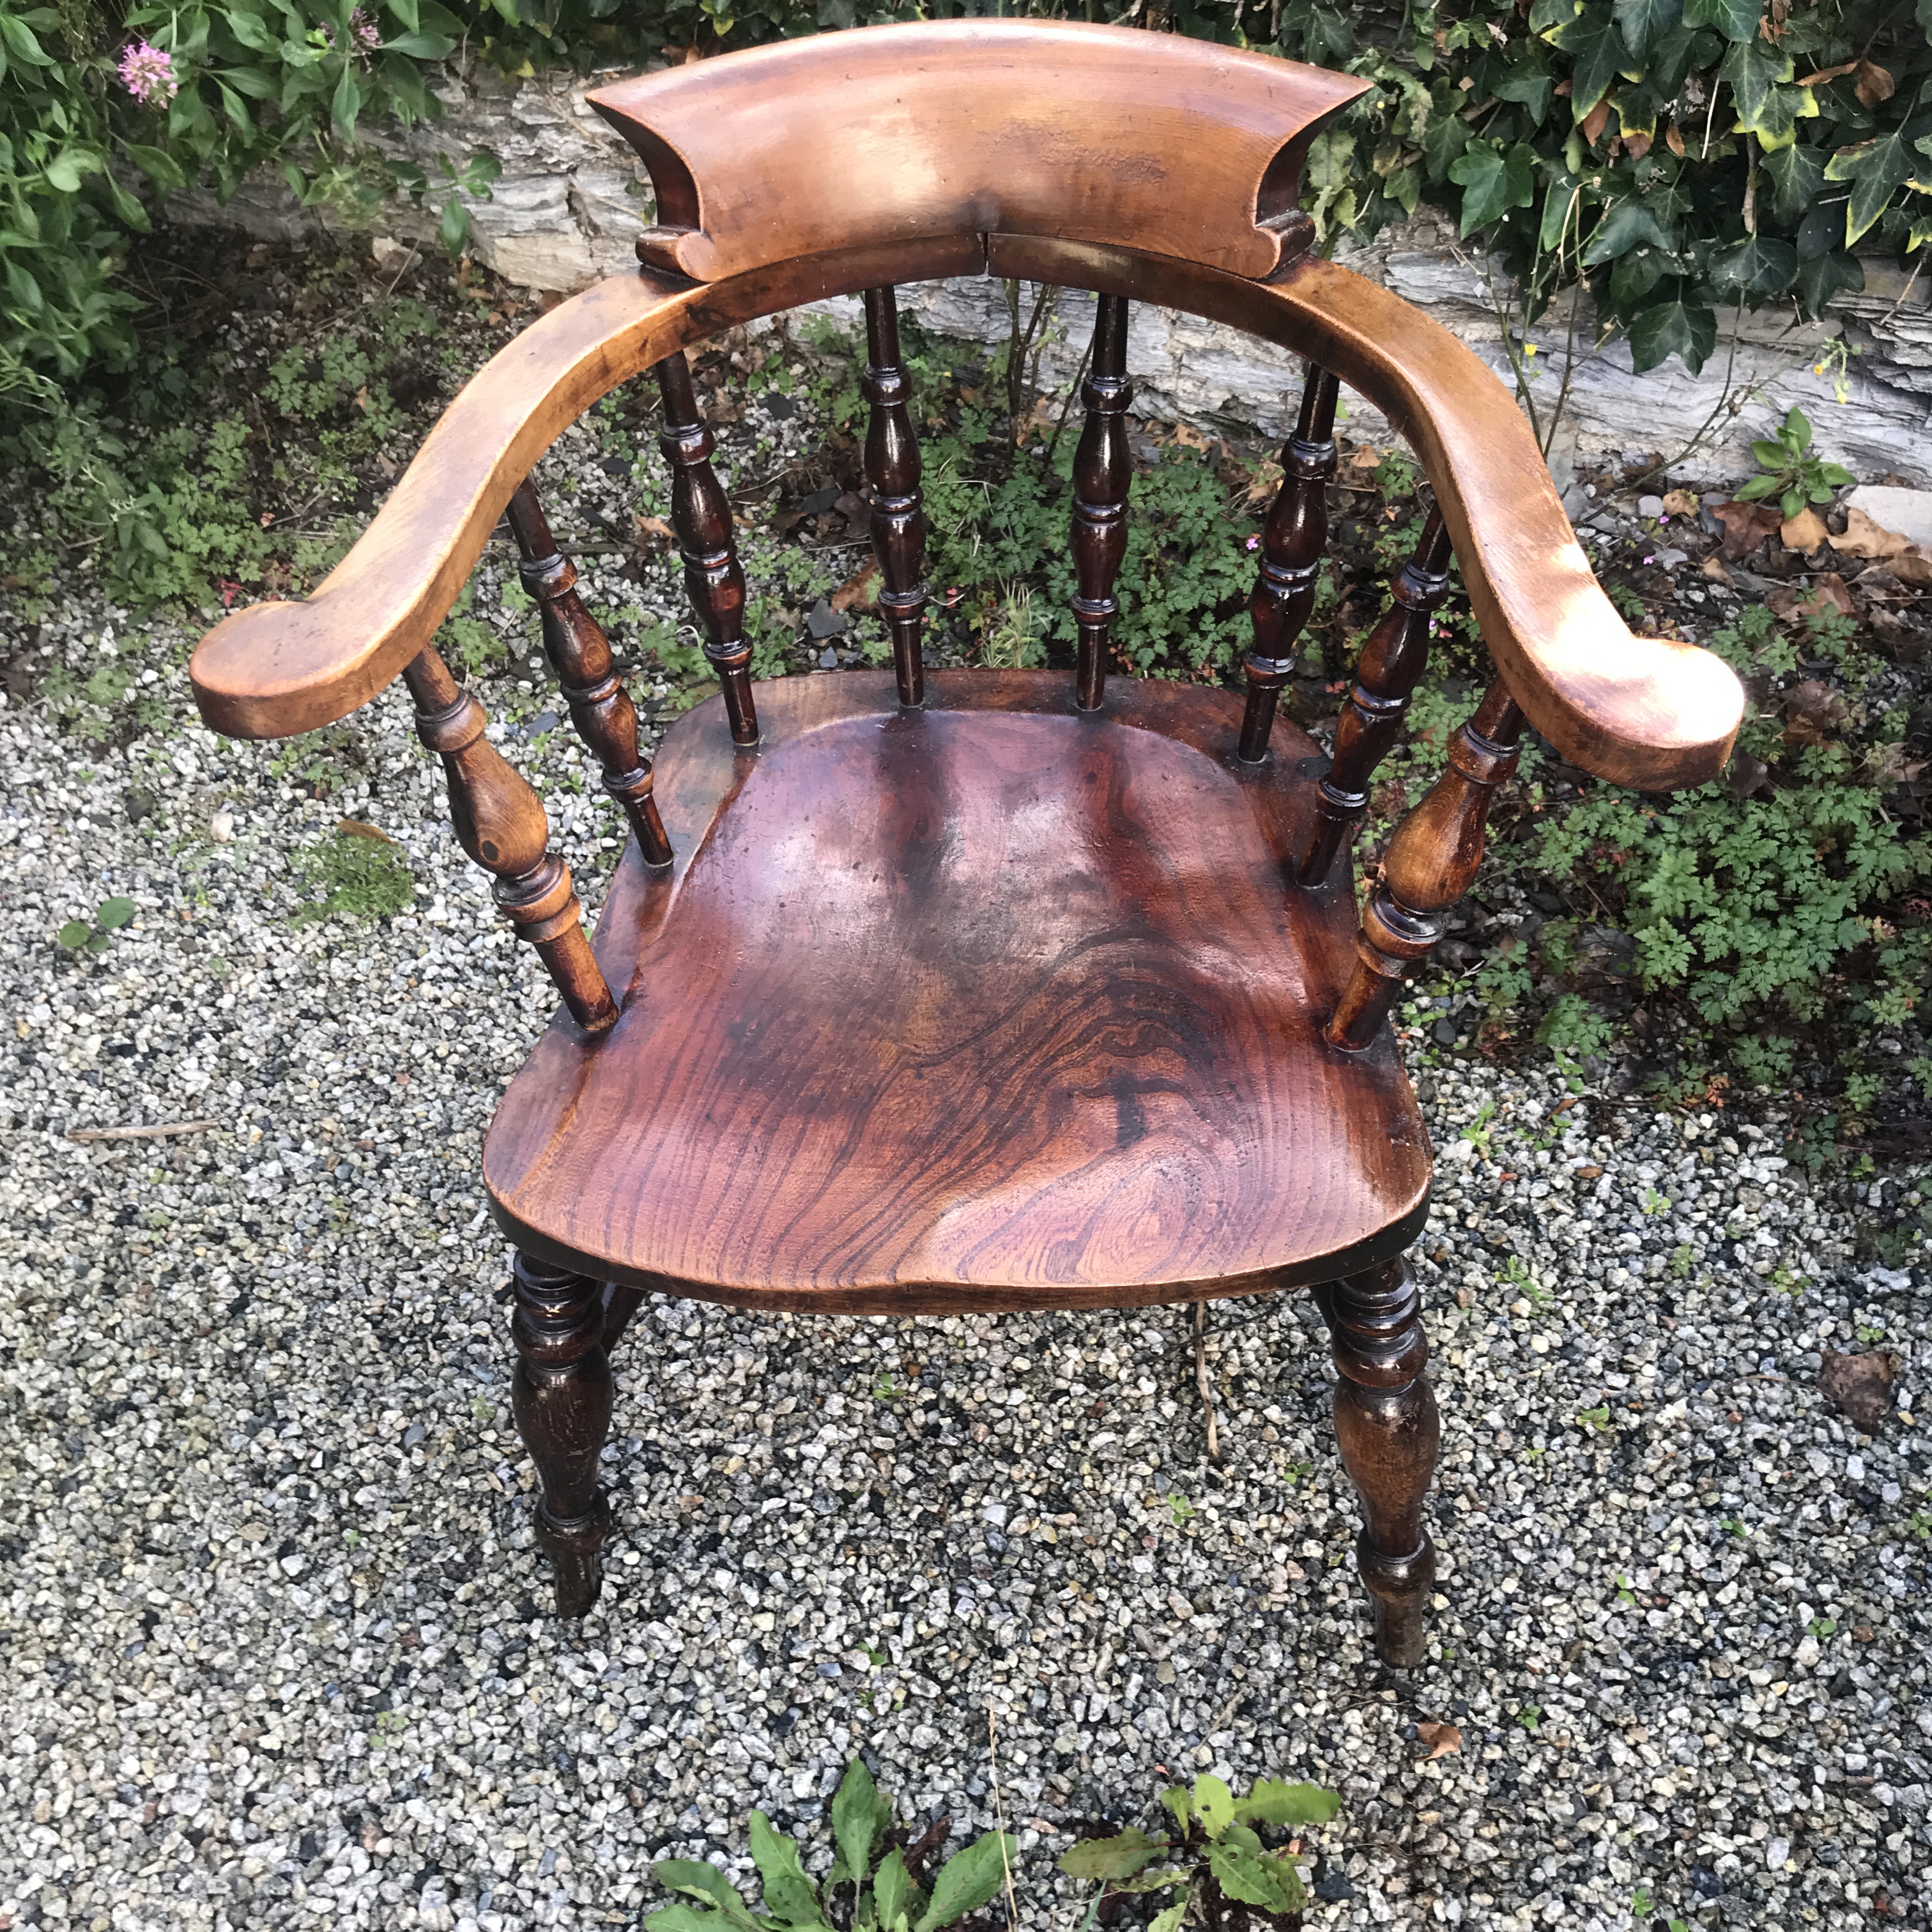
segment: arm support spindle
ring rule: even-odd
[[[1280,689],[1293,673],[1298,640],[1312,610],[1328,530],[1326,488],[1335,474],[1338,455],[1332,432],[1339,389],[1337,377],[1310,362],[1296,430],[1283,452],[1284,478],[1264,526],[1261,565],[1250,606],[1254,641],[1246,658],[1248,689],[1239,748],[1244,762],[1257,763],[1266,756]]]
[[[559,553],[532,485],[526,479],[512,496],[507,513],[520,554],[520,574],[524,586],[538,604],[544,644],[578,734],[601,764],[605,789],[623,809],[646,863],[668,865],[673,856],[654,798],[650,760],[640,758],[637,712],[617,673],[607,638],[578,595],[575,566]]]
[[[1356,679],[1336,726],[1334,757],[1318,790],[1315,824],[1297,878],[1304,888],[1317,888],[1324,882],[1342,844],[1366,806],[1372,774],[1396,739],[1412,694],[1426,665],[1430,619],[1448,590],[1450,545],[1438,511],[1432,507],[1417,548],[1392,586],[1393,604],[1361,650]]]
[[[929,592],[922,576],[926,529],[920,488],[921,460],[909,412],[910,384],[902,362],[895,290],[889,285],[863,292],[869,357],[861,388],[871,408],[865,450],[866,472],[872,488],[871,536],[884,586],[877,601],[891,636],[899,704],[911,708],[923,703],[922,621]]]
[[[426,648],[407,665],[404,675],[416,705],[418,737],[444,764],[452,818],[458,839],[472,860],[495,875],[494,902],[518,935],[534,946],[574,1018],[586,1031],[602,1031],[616,1021],[617,1009],[581,926],[580,908],[567,866],[548,846],[548,825],[541,800],[485,736],[485,715],[478,701],[457,684],[436,651]]]
[[[663,400],[664,422],[659,442],[672,470],[672,518],[682,555],[688,593],[706,634],[704,652],[719,674],[733,741],[742,748],[755,746],[759,733],[749,673],[751,650],[743,635],[746,583],[734,541],[730,506],[710,461],[714,442],[698,412],[686,358],[680,351],[656,364]]]
[[[1451,742],[1448,770],[1397,829],[1383,862],[1383,876],[1363,910],[1355,968],[1324,1034],[1331,1045],[1354,1052],[1368,1046],[1387,1016],[1405,974],[1430,952],[1442,934],[1438,914],[1462,897],[1473,881],[1481,857],[1486,823],[1496,788],[1514,772],[1524,718],[1502,683],[1494,684]]]
[[[1122,297],[1103,294],[1099,296],[1089,374],[1082,388],[1086,417],[1075,460],[1072,540],[1078,584],[1073,604],[1078,628],[1076,685],[1078,704],[1083,711],[1096,709],[1102,700],[1112,626],[1120,608],[1114,590],[1126,545],[1126,512],[1132,470],[1124,424],[1133,389],[1124,372],[1129,305]]]

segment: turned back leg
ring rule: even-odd
[[[1436,1551],[1422,1520],[1440,1444],[1437,1405],[1426,1376],[1426,1344],[1421,1324],[1420,1298],[1405,1262],[1399,1259],[1318,1288],[1316,1298],[1330,1332],[1340,1379],[1335,1397],[1335,1422],[1342,1463],[1362,1498],[1365,1523],[1358,1542],[1358,1568],[1373,1603],[1376,1648],[1383,1662],[1402,1668],[1420,1664],[1424,1654],[1423,1612],[1434,1581]]]
[[[538,1472],[541,1493],[536,1525],[538,1539],[552,1559],[557,1612],[563,1616],[581,1616],[595,1604],[601,1584],[599,1552],[610,1526],[610,1508],[596,1478],[613,1409],[611,1379],[604,1343],[607,1316],[604,1284],[519,1254],[513,1267],[515,1306],[512,1328],[518,1359],[513,1388],[513,1408],[519,1429]]]

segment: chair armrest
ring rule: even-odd
[[[1719,658],[1694,644],[1634,635],[1602,590],[1564,510],[1528,422],[1490,369],[1446,330],[1400,298],[1333,262],[1310,259],[1291,269],[1270,291],[1297,321],[1311,353],[1379,406],[1416,449],[1435,488],[1477,617],[1507,688],[1538,730],[1568,760],[1601,778],[1660,792],[1714,778],[1726,765],[1742,716],[1744,694],[1736,676]]]
[[[1736,676],[1718,658],[1693,644],[1634,636],[1602,591],[1570,526],[1526,421],[1491,370],[1448,332],[1395,295],[1330,262],[1304,256],[1265,283],[1118,249],[1029,236],[992,234],[987,247],[992,273],[1101,290],[1199,314],[1313,357],[1382,410],[1415,449],[1434,488],[1484,638],[1509,691],[1538,731],[1568,760],[1604,778],[1643,790],[1665,790],[1704,782],[1723,770],[1742,714],[1743,693]]]
[[[602,281],[539,320],[491,359],[450,405],[367,531],[306,602],[259,604],[225,618],[202,639],[190,663],[190,676],[202,717],[212,729],[240,738],[278,738],[320,728],[356,710],[388,685],[428,642],[454,602],[518,484],[560,430],[650,354],[647,344],[688,304],[689,292],[669,279],[640,274]]]

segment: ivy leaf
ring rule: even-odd
[[[1584,267],[1594,267],[1618,257],[1640,244],[1649,244],[1668,252],[1674,247],[1672,238],[1660,224],[1653,210],[1634,194],[1616,203],[1600,222],[1582,259]]]
[[[1520,58],[1516,65],[1494,83],[1494,93],[1498,99],[1523,105],[1528,110],[1532,123],[1540,126],[1547,113],[1553,96],[1556,79],[1544,59],[1542,47],[1532,42],[1521,44],[1534,51]]]
[[[1765,296],[1777,293],[1789,286],[1798,272],[1798,254],[1794,244],[1782,240],[1751,235],[1714,255],[1710,264],[1708,278],[1714,289],[1736,290],[1740,295]]]
[[[1670,271],[1671,262],[1659,251],[1646,244],[1618,258],[1611,272],[1610,290],[1612,303],[1618,312],[1628,312]]]
[[[1072,1877],[1094,1880],[1117,1880],[1131,1878],[1168,1847],[1165,1840],[1155,1841],[1136,1828],[1131,1828],[1115,1837],[1087,1840],[1074,1846],[1058,1860],[1059,1870]]]
[[[936,1932],[987,1904],[1000,1891],[1012,1858],[1017,1854],[1017,1840],[991,1832],[946,1862],[934,1881],[930,1902],[914,1932]]]
[[[1612,10],[1618,29],[1633,56],[1642,60],[1654,43],[1678,26],[1684,11],[1683,0],[1615,0]]]
[[[1630,320],[1627,330],[1635,372],[1640,374],[1660,364],[1668,356],[1676,353],[1692,375],[1698,374],[1715,346],[1716,319],[1708,307],[1684,302],[1681,296],[1649,307]]]
[[[1608,7],[1591,7],[1574,19],[1551,30],[1544,38],[1571,57],[1572,117],[1579,123],[1586,119],[1620,74],[1633,80],[1641,78],[1642,65],[1633,62]]]
[[[1448,170],[1450,179],[1464,188],[1460,233],[1465,237],[1512,208],[1530,206],[1534,200],[1535,153],[1526,143],[1515,143],[1505,151],[1489,142],[1474,142]]]
[[[1338,1793],[1308,1782],[1291,1785],[1278,1780],[1257,1779],[1249,1796],[1237,1804],[1237,1816],[1247,1822],[1277,1827],[1311,1826],[1327,1823],[1335,1816],[1340,1802]]]
[[[1857,259],[1847,253],[1834,250],[1800,262],[1795,284],[1807,320],[1816,320],[1833,296],[1840,291],[1859,292],[1865,286],[1864,271]]]
[[[1768,42],[1754,39],[1732,44],[1718,70],[1718,79],[1731,85],[1740,130],[1755,132],[1778,86],[1791,80],[1794,70],[1791,57]]]
[[[1824,156],[1814,146],[1794,143],[1766,156],[1762,170],[1769,176],[1774,188],[1773,210],[1780,222],[1796,222],[1815,202],[1826,180]]]
[[[1852,184],[1846,212],[1845,246],[1849,249],[1878,220],[1892,196],[1914,173],[1916,166],[1906,128],[1902,128],[1876,140],[1836,152],[1826,164],[1826,179]]]
[[[1756,40],[1762,0],[1686,0],[1683,19],[1688,26],[1712,28],[1733,43],[1748,43]]]
[[[1444,106],[1434,111],[1421,140],[1427,176],[1431,182],[1440,182],[1446,178],[1452,165],[1465,151],[1470,140],[1470,127],[1451,107]]]

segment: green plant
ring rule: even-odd
[[[414,880],[402,848],[382,835],[340,830],[295,856],[294,865],[305,885],[322,896],[298,908],[291,922],[298,928],[338,915],[360,919],[388,917],[407,909],[414,901]]]
[[[124,897],[112,897],[99,903],[91,921],[75,919],[63,924],[56,935],[57,944],[64,949],[98,954],[106,951],[111,945],[112,933],[130,923],[136,913],[134,902]]]
[[[1178,1492],[1169,1492],[1166,1500],[1174,1527],[1183,1527],[1197,1514],[1196,1510],[1186,1497]]]
[[[1755,440],[1751,451],[1762,472],[1749,479],[1736,494],[1740,500],[1761,500],[1774,496],[1786,520],[1794,518],[1807,504],[1828,502],[1837,489],[1852,484],[1856,479],[1850,472],[1838,464],[1823,460],[1811,452],[1812,426],[1801,409],[1794,405],[1772,438]]]
[[[1148,1932],[1175,1932],[1194,1907],[1206,1925],[1228,1924],[1230,1910],[1251,1907],[1274,1916],[1300,1912],[1308,1903],[1296,1840],[1276,1850],[1268,1847],[1258,1828],[1295,1832],[1328,1822],[1340,1807],[1337,1795],[1316,1785],[1258,1778],[1247,1796],[1238,1801],[1222,1779],[1203,1774],[1188,1789],[1173,1786],[1161,1793],[1161,1802],[1174,1819],[1174,1834],[1150,1835],[1132,1827],[1112,1838],[1086,1840],[1061,1856],[1058,1868],[1069,1876],[1099,1884],[1085,1922],[1090,1926],[1109,1895],[1173,1892],[1180,1894],[1150,1919]]]
[[[1640,1932],[1650,1919],[1654,1909],[1652,1894],[1647,1886],[1639,1885],[1634,1892],[1630,1909]],[[1688,1923],[1680,1918],[1669,1916],[1664,1921],[1667,1932],[1689,1932]]]
[[[1577,1424],[1595,1432],[1609,1433],[1612,1427],[1609,1406],[1606,1403],[1595,1408],[1580,1412],[1576,1418]]]
[[[936,1932],[987,1905],[1005,1884],[1017,1847],[1012,1838],[990,1832],[946,1862],[926,1891],[910,1865],[890,1802],[879,1792],[862,1760],[854,1760],[840,1784],[831,1809],[836,1858],[821,1887],[806,1874],[798,1843],[776,1832],[762,1810],[750,1814],[750,1850],[761,1882],[764,1916],[754,1916],[740,1893],[713,1865],[692,1860],[660,1860],[652,1869],[660,1885],[684,1897],[647,1915],[643,1923],[656,1932],[770,1932],[777,1927],[824,1932]]]
[[[1543,1707],[1531,1702],[1522,1707],[1516,1714],[1516,1720],[1526,1731],[1533,1734],[1538,1729]]]

